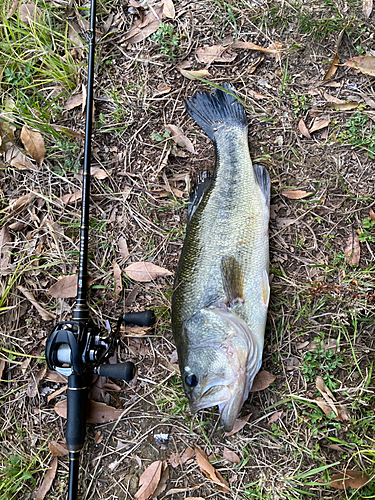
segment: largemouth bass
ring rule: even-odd
[[[184,103],[187,111],[213,142],[215,148],[216,166],[212,178],[206,175],[202,176],[190,198],[186,236],[175,276],[172,300],[172,328],[177,350],[183,386],[193,412],[218,405],[222,424],[226,432],[231,430],[262,363],[265,325],[270,292],[268,276],[269,258],[269,238],[268,233],[270,194],[270,179],[265,167],[252,164],[248,144],[248,124],[243,107],[238,100],[232,87],[226,85],[212,93],[200,93]]]

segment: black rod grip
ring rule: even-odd
[[[127,324],[134,324],[136,325],[149,327],[153,325],[154,316],[153,311],[149,310],[145,311],[128,313],[124,314],[123,319],[124,323]]]
[[[66,437],[66,441],[69,452],[79,452],[82,448],[84,442],[86,431],[86,417],[88,393],[87,382],[86,376],[73,374],[68,377],[67,404],[67,414]]]
[[[97,372],[100,376],[107,377],[111,377],[123,380],[125,381],[129,381],[133,379],[136,371],[134,363],[128,361],[124,363],[110,364],[103,364],[98,367]]]

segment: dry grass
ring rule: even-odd
[[[201,446],[230,484],[231,494],[222,493],[201,473],[194,459],[171,471],[167,488],[182,488],[170,498],[182,499],[192,495],[207,498],[303,499],[373,498],[374,486],[343,492],[326,487],[331,474],[349,468],[374,473],[374,402],[372,374],[374,351],[374,228],[365,233],[364,221],[375,201],[370,139],[363,148],[353,145],[366,126],[371,133],[373,112],[362,96],[375,98],[372,78],[339,66],[334,87],[320,87],[314,95],[309,90],[321,81],[334,55],[337,36],[348,25],[340,51],[340,62],[373,48],[371,23],[360,14],[360,6],[350,3],[349,11],[334,2],[304,3],[302,7],[272,0],[262,3],[205,0],[201,2],[176,2],[176,20],[168,21],[179,41],[173,54],[162,54],[163,44],[149,39],[133,46],[123,41],[134,17],[121,2],[99,4],[98,29],[103,32],[110,15],[114,15],[111,29],[98,43],[95,90],[96,118],[93,164],[107,171],[108,178],[92,180],[90,270],[93,280],[90,301],[93,321],[102,327],[106,319],[114,321],[121,312],[152,307],[156,310],[157,327],[141,336],[125,331],[118,357],[135,361],[138,369],[137,384],[107,397],[111,405],[124,408],[124,416],[115,423],[89,426],[82,458],[81,493],[84,499],[132,499],[142,471],[154,460],[163,460],[193,444]],[[172,278],[160,278],[149,284],[136,284],[123,276],[124,295],[115,305],[112,260],[125,267],[117,241],[124,236],[131,254],[127,262],[147,260],[174,271],[182,245],[189,185],[199,171],[213,167],[213,147],[184,111],[183,99],[208,86],[183,78],[177,66],[188,60],[192,69],[202,69],[193,53],[197,48],[220,43],[227,35],[265,46],[281,40],[284,50],[280,62],[269,54],[252,74],[249,69],[259,53],[241,50],[235,62],[210,64],[211,82],[233,81],[248,110],[250,145],[254,161],[267,165],[272,179],[271,246],[272,291],[263,367],[278,376],[275,383],[265,391],[251,395],[240,415],[252,414],[243,430],[228,438],[223,435],[215,408],[191,417],[173,361],[174,346],[169,321]],[[23,489],[14,498],[27,498],[40,483],[51,458],[46,443],[63,439],[64,423],[52,407],[64,394],[47,403],[47,395],[62,385],[45,379],[34,398],[26,396],[27,385],[43,365],[44,344],[54,322],[44,320],[17,287],[21,285],[33,293],[38,303],[62,321],[70,316],[73,300],[51,298],[47,290],[60,276],[76,272],[80,203],[61,204],[59,198],[82,187],[78,172],[82,158],[82,143],[53,130],[52,124],[83,131],[84,122],[80,108],[62,110],[67,95],[80,92],[86,73],[84,56],[70,61],[77,89],[66,87],[55,99],[55,115],[36,111],[41,101],[51,99],[51,84],[40,85],[39,94],[24,90],[29,105],[15,108],[17,126],[26,123],[43,131],[48,152],[43,167],[20,171],[3,162],[0,171],[2,227],[7,226],[11,235],[10,260],[1,276],[1,357],[6,363],[0,388],[1,460],[6,467],[11,456],[19,458]],[[315,378],[321,374],[340,404],[344,404],[351,420],[341,421],[324,414],[316,405]],[[312,109],[331,118],[327,139],[318,131],[309,140],[297,131],[300,117],[310,126]],[[164,135],[166,123],[180,126],[194,144],[195,156],[176,146],[165,136],[159,142],[154,134]],[[358,230],[365,234],[358,267],[349,266],[343,257],[347,237]],[[339,113],[327,108],[323,91],[345,100],[361,99],[362,108]],[[62,498],[66,491],[68,461],[61,457],[53,486],[46,498]],[[54,26],[64,34],[65,5],[51,7],[40,2],[39,7],[54,19]],[[314,193],[304,200],[290,200],[280,193],[289,186]],[[237,453],[242,461],[238,466],[222,458],[224,446]],[[2,78],[2,90],[15,97],[23,92]],[[13,201],[30,194],[28,202],[18,210],[11,209]],[[3,491],[7,475],[0,471],[0,498],[8,498]],[[161,83],[171,88],[165,95],[157,92]],[[282,411],[281,419],[269,424],[272,415]],[[366,118],[359,122],[352,121],[359,113]],[[266,99],[254,99],[254,92],[265,95]],[[165,443],[160,442],[160,433],[169,436]],[[93,438],[101,431],[100,443]],[[20,147],[18,130],[14,139]]]

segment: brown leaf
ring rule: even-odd
[[[364,56],[357,56],[350,59],[343,64],[345,65],[359,70],[363,73],[371,76],[375,76],[375,58],[371,55]]]
[[[297,200],[305,198],[311,195],[313,193],[311,192],[307,192],[303,190],[299,190],[285,189],[286,190],[282,190],[281,193],[282,195],[289,199]]]
[[[55,441],[51,441],[48,445],[50,451],[53,456],[61,457],[69,454],[69,452],[67,448],[65,443],[59,443]]]
[[[328,103],[328,107],[334,110],[339,111],[346,111],[350,110],[355,109],[359,106],[359,103],[353,102],[348,102],[338,103],[330,102],[332,103]]]
[[[45,379],[48,381],[57,383],[61,383],[66,384],[67,382],[67,377],[55,371],[48,370]]]
[[[70,110],[76,107],[81,106],[82,106],[84,102],[84,98],[83,93],[79,93],[72,96],[67,99],[64,104],[64,109],[66,110]]]
[[[12,17],[17,11],[19,3],[20,0],[13,0],[10,8],[6,15],[7,20],[8,19]]]
[[[115,286],[114,294],[114,301],[116,302],[120,299],[122,288],[123,290],[122,281],[121,269],[120,267],[114,259],[112,263],[113,265],[114,288]]]
[[[100,180],[101,180],[108,177],[108,173],[103,169],[102,169],[99,167],[92,167],[90,170],[90,175]]]
[[[3,373],[5,366],[5,360],[1,358],[0,361],[0,380],[2,379]]]
[[[363,13],[366,18],[369,18],[371,15],[373,7],[373,0],[363,0]]]
[[[320,130],[328,126],[330,122],[330,119],[328,118],[318,117],[316,118],[315,118],[314,122],[309,132],[312,133],[318,130]]]
[[[41,317],[44,321],[51,321],[51,319],[56,319],[56,315],[44,309],[36,300],[33,294],[27,290],[27,289],[22,286],[18,286],[17,288],[31,303],[37,310]]]
[[[153,95],[154,97],[159,95],[163,95],[168,93],[171,91],[171,87],[169,86],[163,82],[161,82],[157,87],[157,88]]]
[[[339,64],[339,58],[337,53],[336,51],[334,58],[327,71],[322,81],[325,82],[333,78],[333,77],[337,71]]]
[[[236,53],[230,51],[230,47],[225,47],[221,45],[213,45],[213,46],[201,48],[198,49],[194,52],[197,57],[199,62],[205,64],[210,64],[214,62],[232,62],[237,57]]]
[[[225,447],[224,446],[223,454],[223,458],[236,464],[239,464],[241,460],[239,456],[234,452]]]
[[[4,158],[7,163],[16,168],[20,170],[30,170],[35,169],[34,165],[28,157],[23,153],[21,151],[16,145],[12,145],[6,152]]]
[[[14,118],[13,111],[15,107],[15,103],[10,97],[6,97],[3,108],[3,111],[0,116],[0,150],[4,152],[8,150],[12,146],[12,142],[14,139],[14,133],[16,129],[15,125],[13,125]]]
[[[52,459],[50,468],[48,469],[41,485],[39,489],[34,493],[32,498],[35,500],[44,500],[47,493],[50,489],[54,480],[56,474],[58,463],[58,459],[55,455]]]
[[[246,72],[248,74],[253,74],[259,65],[264,59],[264,54],[261,54],[257,59],[253,61],[249,67]]]
[[[195,151],[193,145],[189,139],[184,135],[182,131],[178,126],[170,124],[166,125],[166,126],[169,130],[171,132],[171,136],[172,140],[181,146],[186,148],[191,153],[195,154]]]
[[[166,461],[163,461],[163,464],[161,477],[156,489],[153,494],[153,497],[157,497],[166,489],[168,480],[169,478],[169,466],[168,466]]]
[[[342,472],[332,475],[329,485],[333,488],[343,490],[349,487],[354,489],[358,489],[362,487],[370,482],[370,477],[365,473],[361,471],[355,470],[346,470]]]
[[[172,454],[168,460],[171,466],[174,468],[179,467],[177,466],[182,465],[185,463],[191,458],[194,456],[195,452],[192,448],[188,447],[180,454],[176,452]]]
[[[276,376],[267,371],[263,370],[256,375],[251,389],[250,392],[258,392],[267,388],[268,388],[270,384],[276,380]]]
[[[7,225],[4,225],[0,231],[0,276],[3,269],[4,271],[8,267],[10,260],[10,253],[11,246],[10,244],[12,240]]]
[[[161,7],[156,7],[148,13],[143,19],[137,19],[134,23],[132,27],[125,35],[124,40],[132,44],[138,43],[144,40],[152,34],[156,32],[160,25],[162,17],[163,12]]]
[[[323,397],[325,402],[321,401],[321,398],[317,398],[317,404],[322,410],[328,416],[334,413],[336,417],[340,419],[338,411],[335,403],[335,399],[332,393],[326,385],[323,380],[322,376],[317,376],[316,381],[316,387]]]
[[[268,99],[271,97],[261,94],[260,94],[256,92],[249,89],[248,92],[248,94],[252,97],[257,100]]]
[[[229,432],[224,434],[225,437],[228,437],[240,431],[245,426],[249,419],[252,414],[252,413],[249,414],[243,417],[236,419],[235,423],[233,427],[232,431]]]
[[[232,48],[235,49],[237,48],[242,49],[261,51],[267,53],[273,54],[275,57],[277,62],[280,60],[282,51],[282,47],[283,47],[281,42],[276,42],[271,44],[269,47],[265,48],[259,46],[251,42],[236,41],[232,44]]]
[[[137,500],[146,500],[152,495],[153,495],[160,481],[163,470],[163,461],[158,460],[152,463],[142,474],[139,481],[140,488],[134,495]]]
[[[369,216],[372,221],[375,221],[375,213],[371,207],[369,210]]]
[[[126,240],[123,236],[121,236],[118,241],[119,252],[122,259],[126,260],[124,261],[128,260],[129,256],[130,256]]]
[[[344,100],[336,98],[336,97],[329,94],[327,92],[323,92],[323,96],[326,100],[327,102],[331,103],[344,104],[345,102]]]
[[[120,410],[109,406],[104,403],[98,402],[92,400],[88,400],[86,422],[92,424],[107,423],[116,420],[123,414],[123,410]],[[66,399],[57,403],[54,407],[56,413],[63,418],[67,419],[67,403]]]
[[[34,160],[41,165],[45,157],[46,151],[43,136],[38,132],[32,130],[25,125],[23,125],[21,132],[20,138],[26,149]]]
[[[175,18],[175,8],[172,0],[162,0],[163,14],[166,18],[173,19]]]
[[[82,190],[77,190],[72,193],[68,193],[62,196],[60,199],[63,204],[68,204],[73,203],[82,199]]]
[[[360,258],[360,254],[361,250],[360,245],[357,234],[352,230],[347,240],[344,252],[346,257],[346,261],[349,265],[354,266],[359,264]]]
[[[77,275],[68,275],[61,278],[48,289],[48,294],[55,298],[73,298],[77,296]]]
[[[311,136],[309,132],[303,119],[301,118],[298,124],[298,128],[302,135],[308,139],[311,139]]]
[[[183,76],[188,79],[193,80],[198,79],[202,79],[210,75],[208,70],[207,69],[195,70],[188,70],[178,67],[178,68]]]
[[[42,13],[40,9],[33,3],[24,3],[26,4],[22,4],[19,10],[19,17],[20,21],[27,25],[31,25],[33,22],[37,21],[42,17]]]
[[[224,492],[228,492],[230,491],[229,487],[229,483],[223,478],[219,471],[216,470],[210,463],[207,457],[204,453],[199,447],[195,445],[194,447],[196,455],[196,460],[202,472],[213,482],[218,485],[218,489]]]
[[[279,412],[274,412],[274,414],[273,414],[268,422],[269,425],[276,422],[278,420],[283,416],[283,411],[277,411]]]
[[[26,393],[29,398],[35,397],[36,396],[38,392],[38,388],[46,373],[47,369],[46,367],[42,367],[35,375],[32,374],[27,387]]]
[[[61,387],[52,393],[47,396],[47,401],[48,403],[53,399],[60,395],[66,391],[68,387],[67,385]]]
[[[135,262],[126,267],[124,271],[130,278],[136,281],[143,282],[149,282],[158,277],[170,276],[173,274],[166,269],[158,266],[149,262]]]

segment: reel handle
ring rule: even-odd
[[[144,326],[148,327],[152,326],[154,320],[154,316],[153,311],[149,310],[145,311],[128,313],[125,313],[123,317],[123,322],[126,324],[132,324],[140,326]]]
[[[95,370],[98,375],[105,377],[110,377],[120,379],[128,382],[134,378],[136,370],[134,363],[129,361],[124,363],[110,364],[102,364]]]

